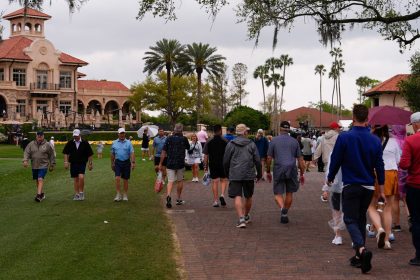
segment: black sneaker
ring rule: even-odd
[[[249,214],[244,216],[245,222],[247,224],[251,222],[251,219]]]
[[[40,195],[41,201],[45,199],[46,197],[44,193],[41,193]]]
[[[372,256],[372,252],[368,251],[367,249],[363,249],[362,253],[360,255],[361,266],[360,266],[362,273],[368,273],[371,269],[372,268],[371,264]]]
[[[240,219],[236,225],[237,228],[246,228],[246,224],[245,219]]]
[[[34,198],[36,202],[41,202],[42,201],[41,194],[36,194],[35,198]]]
[[[167,196],[166,201],[166,207],[168,208],[172,208],[171,199],[171,197],[169,196]]]
[[[350,263],[350,265],[354,267],[359,268],[361,267],[361,261],[358,257],[354,256],[349,259]]]
[[[221,206],[226,206],[226,204],[225,200],[223,196],[220,196],[219,198]]]
[[[401,226],[399,225],[394,225],[392,228],[393,231],[396,232],[401,232],[402,230]]]
[[[420,266],[420,258],[416,257],[412,259],[409,261],[410,266],[411,265]]]
[[[289,223],[289,219],[287,214],[281,214],[280,223],[285,224]]]

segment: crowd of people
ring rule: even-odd
[[[330,225],[334,232],[333,244],[342,245],[342,231],[346,228],[350,235],[355,253],[350,260],[351,265],[360,268],[364,274],[371,270],[372,253],[366,246],[366,228],[370,235],[376,236],[378,248],[391,249],[392,231],[400,229],[399,220],[400,199],[406,203],[409,223],[416,254],[408,263],[420,266],[420,111],[411,115],[411,124],[415,134],[406,138],[405,126],[368,126],[368,108],[362,105],[355,105],[353,111],[353,124],[350,131],[342,133],[337,122],[331,123],[329,131],[316,137],[307,134],[300,140],[292,136],[290,122],[282,121],[279,125],[279,135],[271,138],[264,136],[264,131],[259,129],[254,140],[249,137],[249,129],[244,123],[227,129],[227,133],[222,136],[222,127],[215,124],[213,137],[209,138],[205,128],[191,135],[190,140],[184,135],[182,124],[176,124],[171,135],[167,136],[161,128],[152,143],[155,170],[166,184],[166,208],[172,208],[173,201],[177,205],[186,204],[182,198],[185,164],[192,166],[192,182],[198,182],[200,164],[212,180],[213,207],[226,206],[225,191],[232,200],[238,217],[236,228],[246,228],[251,219],[252,200],[255,183],[262,179],[272,183],[274,199],[279,208],[279,221],[283,224],[289,223],[289,215],[294,195],[305,181],[305,172],[309,171],[312,164],[318,165],[318,172],[326,171],[321,200],[330,203],[332,214]],[[86,168],[93,169],[93,152],[89,143],[81,138],[79,129],[74,129],[72,140],[68,141],[63,150],[65,168],[70,170],[70,174],[74,181],[74,200],[84,200],[84,176]],[[113,141],[111,148],[111,167],[115,174],[116,201],[128,201],[128,181],[136,163],[133,146],[124,128],[119,128],[117,140]],[[55,149],[45,139],[41,131],[36,133],[36,139],[28,144],[25,149],[23,163],[26,168],[31,160],[33,178],[37,185],[36,201],[40,202],[44,199],[43,182],[48,169],[53,170],[55,166]],[[143,136],[143,160],[149,156],[149,138]],[[176,199],[172,201],[172,190],[176,184]],[[367,213],[371,222],[367,226]]]

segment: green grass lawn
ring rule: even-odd
[[[104,159],[94,159],[94,170],[86,173],[85,193],[86,201],[72,201],[73,184],[68,171],[63,168],[62,146],[56,146],[57,154],[57,169],[47,174],[45,181],[46,200],[40,203],[35,202],[33,198],[36,192],[35,184],[31,177],[31,168],[24,169],[21,164],[22,150],[16,146],[0,145],[0,279],[180,279],[176,266],[176,255],[173,243],[171,228],[162,206],[160,195],[153,192],[154,174],[152,162],[137,160],[137,166],[133,173],[129,185],[129,201],[115,203],[113,199],[115,195],[114,180],[109,158],[109,145],[104,151]],[[140,149],[136,148],[137,156]]]

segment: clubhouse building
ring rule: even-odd
[[[83,123],[98,126],[104,123],[131,123],[135,117],[131,112],[128,99],[131,94],[130,90],[120,82],[103,80],[84,80],[85,75],[78,69],[89,64],[85,61],[56,49],[52,43],[45,38],[45,22],[52,17],[37,10],[28,8],[25,12],[23,8],[2,17],[10,22],[10,38],[0,41],[0,120],[22,122],[36,120],[40,126],[61,127],[68,126],[70,122],[74,124]]]

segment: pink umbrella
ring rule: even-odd
[[[385,105],[387,106],[380,106],[374,107],[369,110],[369,115],[368,120],[369,124],[374,125],[405,125],[410,123],[410,117],[412,113],[409,111],[396,107]]]

